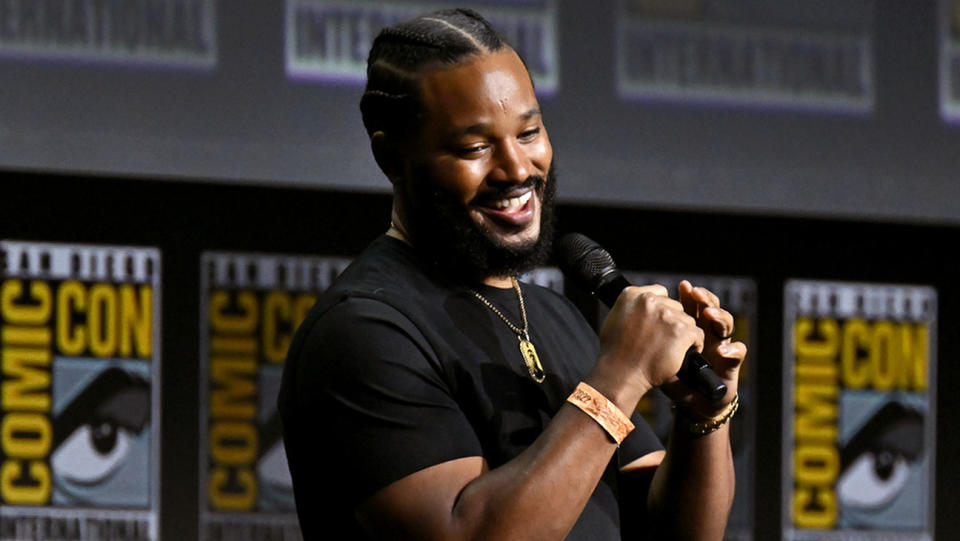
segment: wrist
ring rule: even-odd
[[[618,447],[629,433],[635,428],[628,416],[619,407],[598,391],[585,382],[580,382],[576,388],[566,400],[571,403],[593,419],[603,428]]]
[[[583,381],[605,396],[608,400],[617,406],[628,417],[632,414],[640,400],[652,387],[646,380],[630,383],[627,378],[613,374],[608,374],[597,367]]]
[[[694,437],[701,437],[719,430],[729,423],[738,410],[739,406],[739,395],[735,395],[732,401],[722,410],[716,415],[708,417],[699,414],[682,405],[675,402],[671,404],[671,409],[674,414],[675,424],[678,429]]]

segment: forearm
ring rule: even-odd
[[[563,539],[578,519],[616,450],[616,445],[608,434],[590,417],[572,405],[565,404],[535,443],[510,462],[482,475],[466,486],[457,501],[452,513],[451,538],[468,539]]]
[[[734,496],[735,478],[729,438],[729,423],[708,435],[696,437],[674,424],[666,456],[654,476],[648,499],[649,516],[654,520],[663,538],[683,540],[721,540]]]
[[[477,456],[453,460],[427,468],[403,478],[377,492],[358,507],[357,518],[375,539],[563,539],[575,524],[614,454],[616,446],[611,436],[591,417],[572,404],[565,403],[533,444],[509,462],[488,471],[485,460]],[[587,377],[587,382],[604,394],[616,394],[613,388],[604,388],[602,382]]]

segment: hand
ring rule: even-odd
[[[652,388],[674,381],[686,351],[692,346],[702,350],[704,343],[704,331],[697,326],[697,320],[687,312],[681,303],[669,298],[666,288],[660,285],[639,287],[628,287],[621,293],[606,319],[600,332],[601,354],[590,378],[591,384],[626,411],[632,411],[641,397]]]
[[[675,402],[682,403],[690,410],[706,417],[712,417],[724,409],[737,394],[739,371],[747,352],[746,346],[741,342],[732,342],[730,338],[734,331],[734,320],[732,315],[721,307],[717,296],[705,288],[695,287],[688,281],[684,280],[679,285],[679,297],[685,312],[696,320],[699,327],[704,330],[703,356],[726,385],[728,390],[726,396],[718,404],[712,404],[680,382],[671,382],[663,387],[664,392]]]

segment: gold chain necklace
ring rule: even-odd
[[[515,277],[511,277],[511,282],[518,297],[523,327],[518,327],[508,320],[504,314],[477,291],[470,289],[476,298],[498,315],[517,336],[519,341],[519,348],[531,378],[538,383],[542,383],[545,378],[545,373],[541,364],[535,348],[529,336],[529,326],[524,301],[520,287]]]
[[[519,348],[531,378],[538,383],[542,383],[545,378],[545,373],[541,364],[535,348],[529,336],[529,325],[526,313],[524,300],[518,283],[515,277],[511,277],[511,282],[518,298],[521,312],[523,327],[522,329],[511,323],[504,314],[477,291],[470,289],[476,298],[498,315],[517,336],[519,341]],[[391,221],[389,230],[387,234],[410,244],[409,240],[402,230]]]

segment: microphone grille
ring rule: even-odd
[[[583,234],[577,233],[571,233],[562,237],[555,246],[555,256],[563,272],[573,279],[581,281],[583,285],[592,290],[603,276],[615,269],[615,265],[611,255],[597,243]]]

